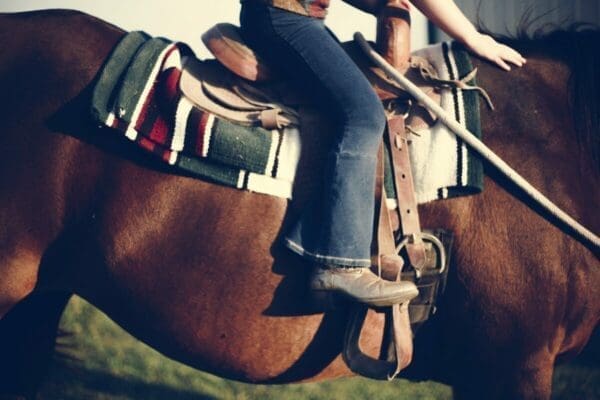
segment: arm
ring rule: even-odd
[[[509,47],[496,42],[491,36],[479,33],[473,25],[456,5],[453,0],[412,0],[413,4],[428,18],[451,37],[461,42],[474,53],[495,63],[505,70],[511,70],[506,61],[521,67],[525,63],[525,59],[517,52],[513,49]]]
[[[394,3],[408,10],[410,9],[410,2],[407,0],[342,0],[346,3],[356,8],[368,13],[378,16],[385,6],[391,3]]]
[[[456,5],[453,0],[412,0],[413,4],[432,22],[451,37],[463,43],[471,37],[478,33],[476,29],[473,25]]]
[[[354,7],[370,14],[376,15],[379,13],[383,6],[385,6],[388,0],[342,0],[346,3]]]

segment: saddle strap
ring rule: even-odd
[[[360,332],[365,319],[367,308],[363,305],[357,304],[353,306],[346,330],[343,355],[346,362],[352,371],[375,379],[393,379],[404,368],[409,364],[412,358],[412,332],[409,317],[407,304],[402,305],[396,304],[386,310],[386,336],[390,341],[384,341],[384,349],[387,345],[386,359],[376,359],[368,356],[361,351],[359,344]],[[396,248],[389,211],[386,205],[386,199],[384,187],[384,154],[382,141],[378,156],[378,166],[376,172],[375,201],[376,208],[374,228],[374,239],[372,249],[373,265],[377,266],[379,275],[388,280],[397,281],[401,280],[401,271],[396,267],[396,263],[385,261],[397,256]]]
[[[384,144],[382,140],[379,151],[378,158],[378,165],[376,173],[375,194],[375,215],[377,219],[374,224],[374,236],[376,239],[371,250],[373,259],[372,264],[377,266],[378,274],[385,279],[393,281],[397,279],[399,271],[391,270],[385,267],[389,264],[384,261],[383,255],[391,256],[396,254],[396,248],[390,216],[386,203],[386,197],[384,185],[384,163],[385,157],[383,149]]]
[[[409,143],[408,134],[406,130],[403,116],[394,115],[388,118],[388,135],[393,168],[393,174],[396,191],[400,229],[403,236],[408,239],[406,246],[408,257],[411,265],[418,271],[424,267],[426,260],[425,245],[421,236],[421,228],[419,218],[408,147]]]
[[[184,97],[196,107],[204,111],[209,112],[218,117],[246,126],[261,126],[266,129],[278,129],[291,125],[298,125],[298,120],[295,113],[290,113],[287,107],[270,108],[277,105],[263,103],[257,104],[250,101],[249,96],[241,97],[234,91],[226,88],[232,86],[232,82],[223,79],[210,81],[218,72],[222,71],[220,65],[217,69],[208,63],[189,58],[183,67],[179,83],[179,88]]]

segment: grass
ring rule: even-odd
[[[274,386],[252,385],[235,382],[197,371],[167,358],[130,336],[101,313],[80,298],[74,298],[70,303],[61,322],[61,327],[74,335],[60,340],[68,346],[69,357],[57,357],[39,396],[39,400],[79,400],[83,399],[102,400],[153,400],[234,399],[238,400],[253,399],[350,399],[439,400],[452,399],[451,389],[447,386],[432,382],[414,383],[404,380],[398,380],[390,383],[374,381],[362,378],[347,378],[319,383]],[[588,359],[576,365],[559,367],[555,375],[553,399],[600,399],[600,367],[598,359]]]

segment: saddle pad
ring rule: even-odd
[[[300,152],[299,133],[296,127],[279,131],[238,125],[196,108],[178,89],[184,57],[193,57],[193,52],[186,44],[172,42],[163,38],[153,38],[142,32],[131,32],[124,36],[105,62],[93,91],[92,100],[92,114],[101,123],[121,133],[145,150],[186,173],[221,184],[291,199],[291,189],[296,170],[296,163],[278,165],[278,159],[297,160]]]
[[[301,149],[300,134],[297,127],[274,130],[238,125],[195,107],[178,89],[184,60],[195,55],[187,45],[162,38],[153,38],[142,32],[131,32],[123,37],[104,64],[93,91],[92,102],[92,113],[97,120],[125,136],[146,151],[187,174],[224,185],[290,199]],[[418,203],[479,192],[482,188],[483,175],[480,161],[471,156],[462,142],[438,123],[428,132],[416,137],[410,145]],[[422,51],[436,67],[441,79],[455,79],[471,71],[470,60],[464,51],[456,51],[452,45],[444,44]],[[442,107],[453,112],[459,122],[475,133],[479,133],[478,101],[477,94],[454,89],[442,95]],[[395,197],[390,171],[391,164],[388,155],[386,169],[386,191],[390,199]]]
[[[418,131],[419,136],[413,136],[412,144],[409,148],[416,195],[419,204],[435,200],[480,193],[483,189],[483,165],[478,155],[473,151],[445,125],[439,120],[427,130]],[[430,62],[436,70],[439,78],[445,80],[460,80],[471,72],[473,68],[469,55],[462,45],[457,42],[445,42],[415,51],[413,54],[424,58]],[[479,103],[479,95],[477,91],[452,88],[441,91],[441,107],[474,135],[481,140],[481,129]],[[475,78],[466,82],[468,85],[477,86]]]

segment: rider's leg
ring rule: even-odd
[[[313,289],[339,291],[358,301],[379,305],[386,305],[405,301],[415,296],[418,292],[412,283],[383,281],[370,272],[370,249],[373,227],[375,176],[377,153],[385,126],[384,110],[368,81],[325,26],[323,21],[260,5],[243,3],[241,23],[245,38],[263,57],[300,83],[319,105],[335,118],[337,128],[324,170],[323,188],[285,239],[285,244],[293,251],[319,264],[319,269],[312,282]]]

